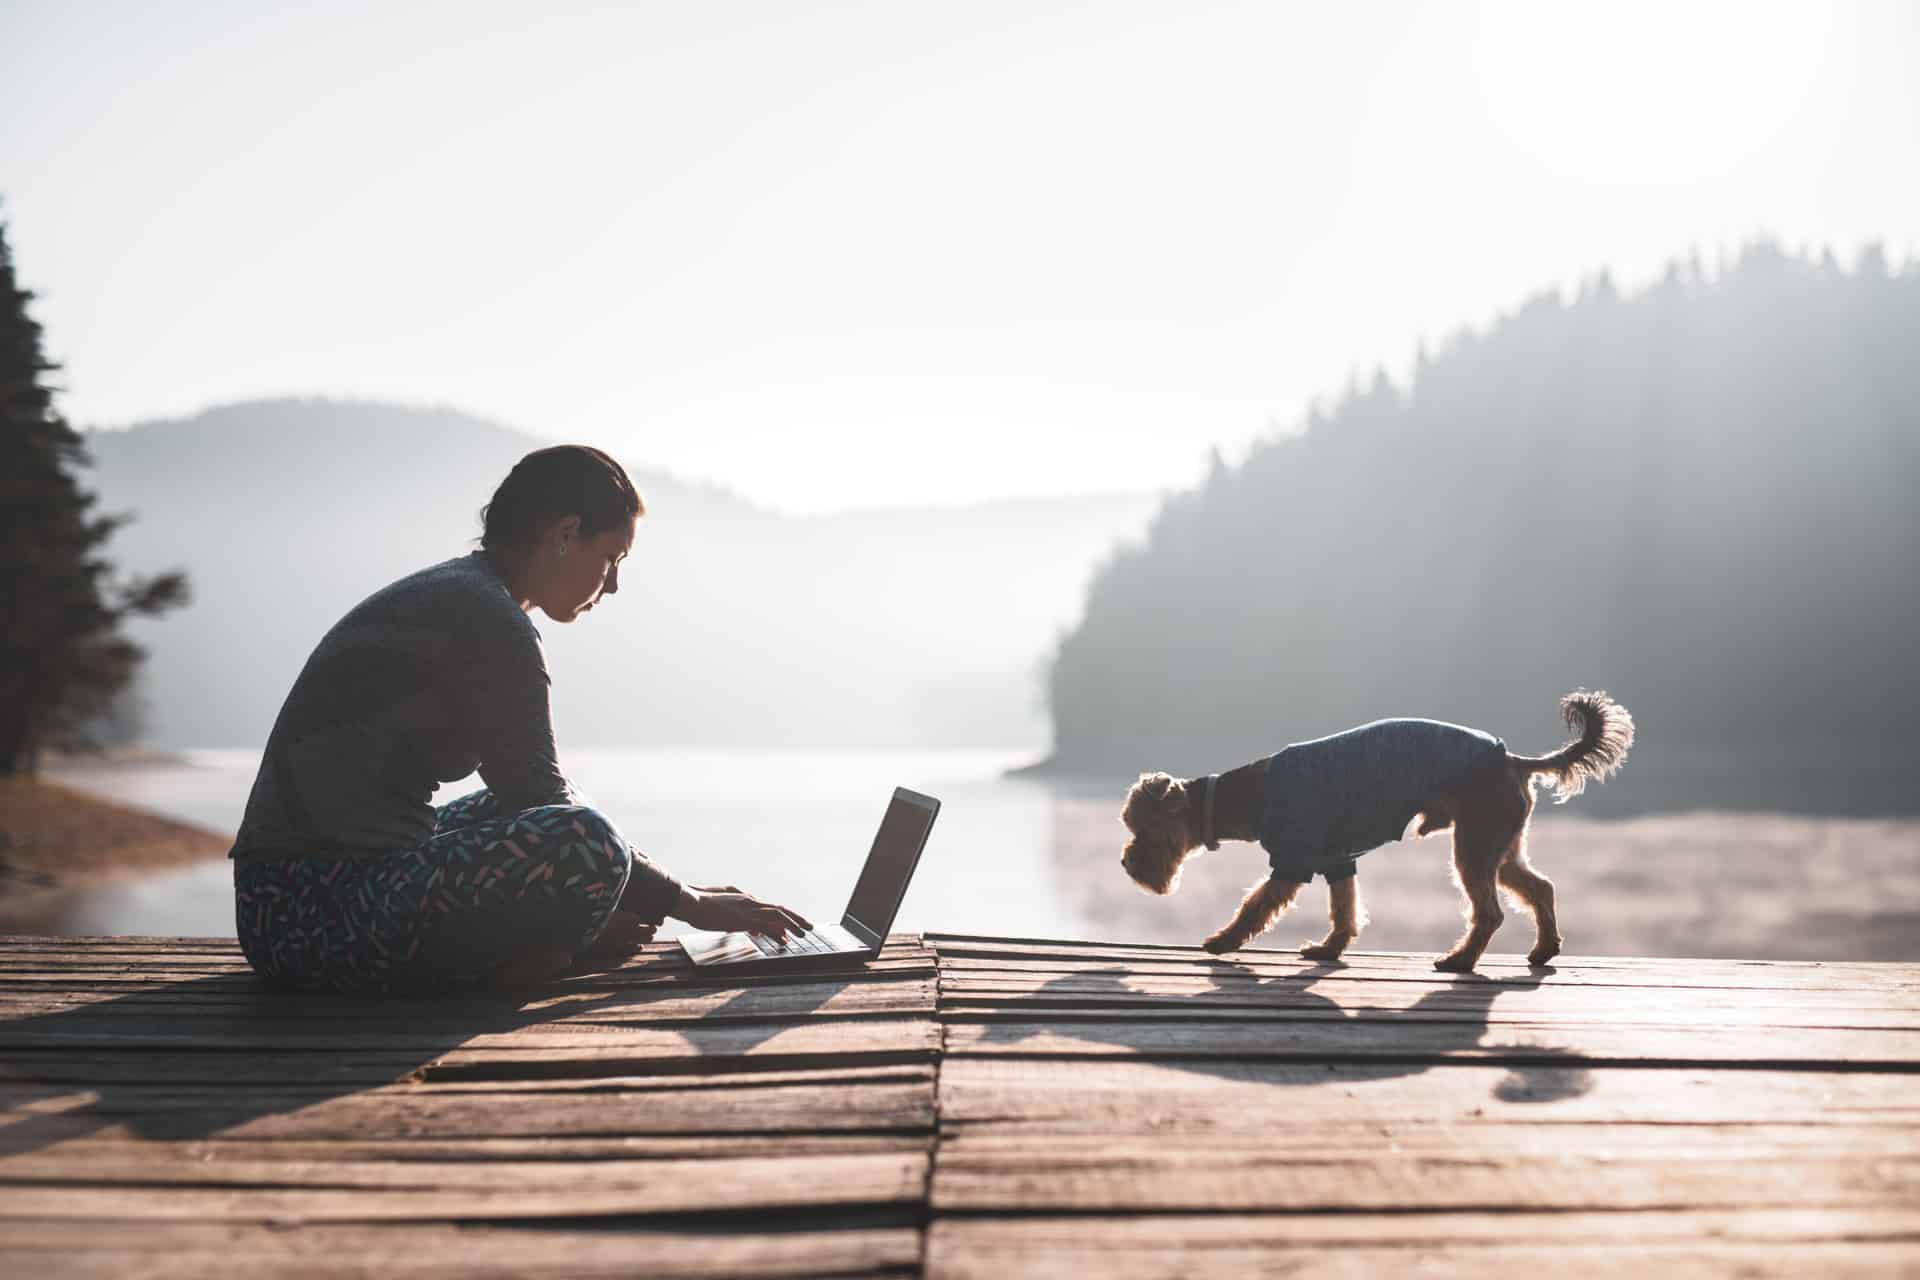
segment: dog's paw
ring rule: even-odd
[[[1432,966],[1439,972],[1469,973],[1474,970],[1476,958],[1457,953],[1453,953],[1435,960]]]
[[[1299,954],[1304,958],[1319,961],[1333,961],[1339,958],[1344,948],[1329,945],[1322,943],[1306,943],[1299,947]]]
[[[1216,955],[1225,953],[1236,949],[1236,944],[1230,936],[1223,932],[1214,934],[1205,939],[1201,945],[1207,951]]]
[[[1537,967],[1544,967],[1560,953],[1560,945],[1556,943],[1551,946],[1539,946],[1529,952],[1527,959],[1530,966]]]

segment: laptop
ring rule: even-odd
[[[823,926],[783,939],[743,932],[691,932],[678,939],[693,964],[701,968],[828,967],[870,959],[877,955],[892,925],[940,807],[940,800],[903,788],[895,789],[840,924]]]

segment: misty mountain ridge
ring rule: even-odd
[[[1159,498],[1148,494],[1011,499],[948,507],[882,508],[801,516],[772,511],[718,486],[689,481],[622,457],[648,507],[617,597],[579,623],[562,626],[535,615],[550,653],[556,720],[565,745],[1039,746],[1048,738],[1040,683],[1042,654],[1072,622],[1093,567],[1117,538],[1138,533]],[[312,645],[347,609],[391,580],[477,546],[481,508],[515,460],[550,442],[453,410],[317,398],[232,404],[187,417],[88,433],[95,466],[84,478],[107,509],[137,516],[112,549],[127,571],[183,566],[192,577],[193,604],[135,633],[151,654],[138,686],[146,739],[160,746],[258,746]]]
[[[1630,297],[1601,277],[1570,298],[1538,296],[1482,332],[1461,334],[1423,361],[1405,388],[1382,377],[1232,466],[1217,464],[1201,487],[1168,499],[1143,542],[1120,551],[1094,578],[1081,624],[1060,643],[1048,677],[1058,771],[1206,773],[1375,718],[1418,715],[1483,727],[1530,754],[1562,740],[1554,704],[1574,686],[1605,687],[1636,714],[1641,738],[1624,773],[1579,802],[1585,812],[1725,807],[1864,813],[1920,812],[1920,672],[1913,659],[1920,628],[1920,267],[1893,272],[1870,251],[1854,271],[1762,243],[1709,279],[1682,264]]]

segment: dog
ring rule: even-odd
[[[1330,927],[1325,939],[1299,948],[1304,958],[1335,961],[1365,925],[1353,859],[1412,831],[1419,837],[1452,828],[1454,877],[1466,900],[1467,932],[1435,965],[1440,971],[1471,972],[1503,919],[1498,890],[1504,887],[1532,913],[1537,932],[1528,963],[1543,967],[1562,949],[1553,884],[1529,865],[1525,845],[1537,777],[1549,777],[1558,803],[1619,770],[1635,737],[1632,715],[1603,691],[1577,690],[1560,700],[1564,719],[1578,736],[1549,756],[1513,756],[1499,739],[1469,728],[1426,720],[1384,720],[1302,744],[1221,774],[1182,780],[1161,772],[1143,773],[1127,794],[1120,818],[1130,834],[1120,861],[1139,886],[1159,896],[1176,891],[1183,862],[1223,840],[1259,841],[1269,852],[1273,873],[1250,888],[1235,915],[1202,944],[1215,955],[1240,949],[1268,930],[1316,873],[1329,879]]]

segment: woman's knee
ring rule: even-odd
[[[437,807],[435,811],[435,834],[441,834],[476,825],[499,816],[499,805],[491,789],[483,788]]]
[[[575,840],[600,867],[604,872],[623,884],[631,870],[632,856],[630,847],[610,819],[595,809],[583,806],[572,806],[561,809],[565,826],[570,828]]]

